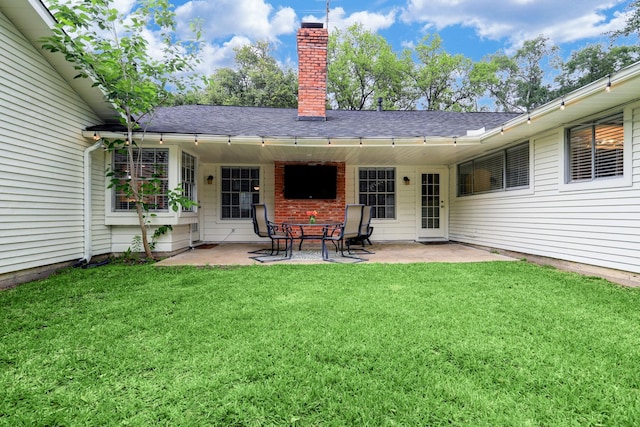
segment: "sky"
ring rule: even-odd
[[[561,48],[560,54],[565,59],[575,50],[592,43],[609,42],[606,32],[624,27],[626,8],[631,0],[329,0],[329,30],[345,28],[357,22],[366,29],[381,35],[399,52],[402,48],[415,46],[427,34],[438,33],[443,40],[443,47],[450,54],[462,54],[476,61],[499,50],[509,54],[520,48],[523,41],[544,35]],[[234,48],[260,40],[269,40],[274,48],[273,55],[282,65],[297,68],[297,59],[295,34],[302,21],[326,22],[327,0],[172,0],[179,21],[178,32],[186,34],[190,20],[199,19],[203,24],[203,36],[206,43],[203,59],[198,71],[208,74],[216,68],[234,66]],[[120,11],[130,10],[136,0],[113,0]]]

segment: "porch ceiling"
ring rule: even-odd
[[[321,143],[307,144],[302,141],[272,142],[266,139],[263,147],[261,141],[227,143],[200,141],[197,146],[193,143],[188,146],[188,150],[197,154],[203,163],[271,163],[275,161],[296,162],[300,161],[311,162],[344,162],[348,164],[365,165],[442,165],[454,163],[459,159],[473,154],[471,148],[481,145],[477,143],[469,145],[462,143],[454,143],[452,139],[426,144],[418,141],[408,142],[388,140],[363,140],[361,147],[359,140],[331,140],[331,145],[327,140]]]

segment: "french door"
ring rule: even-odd
[[[421,171],[418,175],[419,179],[417,192],[419,200],[417,204],[418,208],[417,217],[417,240],[444,240],[448,238],[448,217],[447,212],[448,206],[448,175],[446,170],[439,171],[435,170],[433,171]]]

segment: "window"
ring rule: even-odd
[[[614,115],[598,121],[590,125],[575,127],[567,130],[567,147],[569,167],[567,181],[572,182],[591,181],[597,179],[623,176],[623,149],[624,143],[623,120],[623,113]]]
[[[527,142],[505,150],[458,165],[458,196],[462,196],[490,192],[527,188],[529,184],[529,143]]]
[[[146,181],[157,180],[159,187],[159,191],[154,194],[149,194],[144,196],[144,200],[148,205],[150,211],[166,211],[168,208],[168,174],[169,154],[168,149],[148,148],[134,149],[133,153],[138,169],[138,174],[142,185]],[[120,182],[124,184],[131,176],[128,166],[127,156],[127,149],[114,151],[113,162],[113,176],[120,179]],[[124,188],[118,188],[114,186],[114,211],[126,211],[135,210],[135,206],[134,199],[126,192]]]
[[[506,189],[527,188],[529,185],[529,144],[527,143],[506,150]]]
[[[183,196],[194,202],[196,201],[196,161],[195,157],[182,151],[181,176],[181,183],[183,194]],[[194,207],[192,206],[187,208],[183,207],[182,212],[194,212]]]
[[[260,169],[257,167],[222,167],[222,174],[221,184],[222,192],[222,201],[221,205],[222,213],[222,219],[251,219],[251,205],[259,202],[260,179],[259,181]]]
[[[395,197],[395,168],[359,168],[359,203],[373,207],[373,211],[372,218],[385,218],[390,219],[395,218],[395,208],[396,204]]]

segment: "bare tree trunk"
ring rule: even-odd
[[[141,231],[141,238],[145,254],[148,259],[153,260],[154,257],[149,244],[148,237],[147,228],[145,223],[144,212],[142,208],[141,203],[136,203],[136,210]]]
[[[149,242],[146,224],[145,211],[143,205],[144,202],[143,197],[145,196],[140,194],[141,187],[138,167],[138,163],[134,157],[133,142],[133,136],[132,131],[130,128],[127,133],[128,137],[128,145],[126,146],[128,155],[128,165],[131,178],[130,184],[133,196],[141,234],[141,239],[145,255],[148,259],[153,260],[154,258]],[[140,156],[140,150],[137,155]]]

